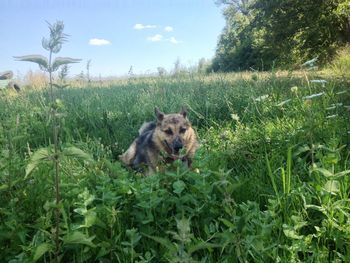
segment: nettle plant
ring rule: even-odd
[[[42,40],[42,47],[50,53],[48,57],[41,55],[37,55],[15,56],[14,58],[19,61],[33,62],[39,65],[40,69],[43,71],[48,72],[49,76],[50,96],[53,101],[53,85],[54,87],[53,78],[53,73],[58,71],[62,67],[60,66],[65,66],[72,63],[77,63],[81,61],[81,59],[77,59],[66,57],[57,57],[53,60],[53,54],[59,53],[63,45],[67,40],[68,34],[63,33],[64,25],[62,21],[58,21],[52,25],[49,22],[48,24],[50,32],[50,36],[48,40],[45,36]]]
[[[62,205],[60,195],[60,162],[65,158],[75,158],[87,161],[92,161],[92,158],[81,150],[73,146],[65,147],[62,146],[59,140],[59,132],[61,123],[63,104],[61,100],[55,98],[54,87],[58,86],[54,81],[53,74],[60,69],[64,71],[68,64],[80,62],[82,60],[66,57],[59,57],[53,58],[53,54],[59,53],[63,45],[67,40],[68,35],[63,32],[64,28],[64,25],[62,21],[58,21],[53,24],[47,23],[50,31],[50,38],[42,38],[42,47],[49,52],[48,57],[40,55],[30,55],[13,57],[17,60],[22,61],[33,62],[39,65],[40,69],[49,74],[49,90],[50,104],[48,109],[50,113],[49,118],[52,130],[52,139],[53,145],[43,148],[41,148],[32,154],[29,162],[26,168],[26,177],[30,176],[36,167],[42,164],[53,164],[54,183],[55,195],[55,230],[52,239],[55,243],[55,247],[54,251],[55,255],[55,261],[58,262],[60,255],[60,227],[59,229]],[[52,252],[52,248],[51,245],[47,244],[46,249],[41,255],[47,252]]]

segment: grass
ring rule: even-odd
[[[348,262],[350,257],[349,198],[349,88],[347,79],[329,78],[326,83],[311,81],[319,78],[316,73],[261,73],[246,73],[137,78],[75,86],[55,91],[59,130],[61,202],[56,206],[53,167],[50,157],[52,151],[50,110],[52,106],[46,90],[28,90],[18,94],[1,91],[0,106],[0,175],[0,260],[6,262],[51,262],[55,256],[55,210],[60,210],[59,238],[61,243],[59,255],[60,262]],[[154,105],[166,112],[179,111],[182,105],[188,106],[190,118],[199,135],[201,145],[193,164],[195,169],[188,171],[177,163],[167,167],[166,171],[146,178],[123,167],[116,158],[130,145],[143,121],[154,119]]]

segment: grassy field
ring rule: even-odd
[[[315,74],[294,73],[248,73],[201,75],[185,75],[177,77],[139,78],[101,83],[92,83],[55,91],[56,102],[52,105],[46,90],[27,90],[18,94],[0,90],[0,262],[53,262],[57,256],[61,262],[315,262],[350,262],[350,201],[349,197],[350,81],[346,78],[323,78]],[[190,119],[200,138],[201,146],[195,157],[193,170],[185,170],[178,162],[166,168],[166,172],[147,177],[135,173],[123,167],[116,157],[130,145],[143,121],[153,120],[155,105],[167,113],[179,111],[182,105],[187,106]],[[55,108],[59,143],[59,156],[53,156],[52,135],[52,115],[49,111]],[[59,190],[61,198],[59,204],[55,203],[56,191],[52,158],[59,159]],[[59,241],[54,242],[58,223]]]

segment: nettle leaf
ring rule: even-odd
[[[40,245],[36,247],[32,262],[36,262],[37,261],[47,252],[52,250],[52,246],[48,243],[44,243],[40,244]]]
[[[77,208],[73,210],[75,212],[83,216],[86,214],[87,214],[88,210],[85,208]]]
[[[173,192],[179,195],[181,194],[186,187],[186,184],[181,180],[177,180],[179,181],[175,181],[173,184]]]
[[[141,234],[151,239],[160,244],[166,248],[171,251],[176,251],[176,247],[171,241],[166,238],[155,236],[151,236],[143,233]]]
[[[332,172],[327,170],[328,169],[320,168],[315,168],[311,171],[315,172],[313,171],[320,172],[323,176],[328,177],[332,177],[334,176],[334,172],[333,174]]]
[[[85,216],[84,221],[84,225],[81,225],[81,227],[89,228],[90,227],[94,225],[97,219],[97,215],[96,212],[90,210],[88,214]]]
[[[37,63],[41,69],[48,71],[49,67],[47,58],[41,55],[27,55],[25,56],[15,56],[14,58],[19,61],[24,61]]]
[[[330,180],[326,182],[323,188],[324,188],[324,190],[332,194],[336,194],[336,193],[340,192],[340,183],[338,181]]]
[[[134,228],[130,229],[128,229],[126,230],[126,234],[130,241],[130,245],[131,243],[133,247],[135,247],[142,237],[138,232],[138,230]]]
[[[235,229],[235,224],[232,223],[228,220],[223,218],[219,218],[220,221],[226,226],[232,230],[233,229]]]
[[[349,174],[350,172],[350,170],[346,170],[335,174],[336,179],[337,178],[342,177]]]
[[[75,231],[66,235],[63,239],[64,244],[68,245],[75,244],[82,244],[87,245],[91,247],[96,247],[96,246],[92,241],[95,237],[96,236],[88,237],[83,233],[79,231]]]
[[[52,71],[56,71],[61,65],[64,65],[73,63],[77,63],[81,61],[81,59],[77,59],[66,57],[57,57],[54,61],[52,65]]]
[[[295,229],[291,226],[289,226],[285,224],[283,224],[283,231],[286,237],[293,239],[302,239],[303,237],[302,235],[298,235]]]
[[[69,84],[65,84],[61,85],[53,83],[52,85],[57,88],[59,89],[63,89],[68,87],[71,85]]]
[[[47,163],[48,161],[52,160],[52,150],[49,148],[40,148],[32,155],[28,164],[27,163],[25,179],[28,175],[30,175],[33,170],[39,165],[43,163]]]
[[[194,245],[191,245],[188,249],[189,254],[191,254],[199,250],[203,250],[204,249],[210,251],[212,251],[213,248],[218,248],[222,246],[219,244],[208,243],[204,241],[201,241]]]
[[[306,152],[310,151],[310,147],[307,145],[303,145],[299,147],[294,151],[293,156],[294,157],[296,157]]]
[[[93,162],[93,159],[89,154],[78,148],[73,146],[68,147],[64,148],[63,152],[62,152],[64,156],[69,157],[71,157],[79,159],[84,161]]]

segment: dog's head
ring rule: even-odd
[[[181,149],[186,147],[188,135],[189,132],[192,132],[191,125],[187,117],[187,111],[183,107],[180,113],[169,114],[165,114],[156,107],[155,112],[157,119],[157,125],[156,130],[158,139],[161,141],[164,147],[168,154],[173,155],[179,155]]]

